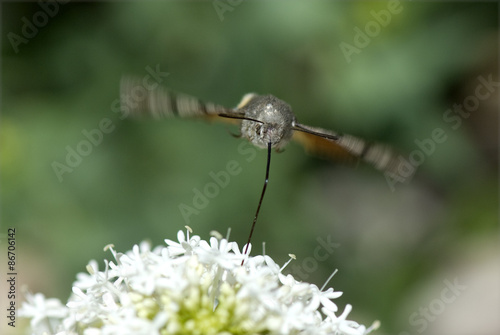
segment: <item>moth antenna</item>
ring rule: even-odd
[[[306,133],[307,133],[321,137],[328,139],[335,140],[339,140],[341,136],[331,133],[328,134],[323,132],[318,132],[310,128],[313,128],[298,123],[294,123],[293,130],[300,131]]]
[[[264,122],[261,121],[256,119],[251,118],[241,115],[242,116],[236,115],[232,115],[225,113],[218,113],[218,116],[221,117],[235,119],[247,120],[263,124]]]

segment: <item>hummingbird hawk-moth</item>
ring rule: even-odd
[[[348,161],[365,161],[381,171],[397,174],[402,162],[391,148],[385,145],[366,141],[356,137],[317,127],[308,126],[298,122],[289,104],[271,95],[260,95],[253,93],[246,94],[236,108],[229,108],[209,102],[204,102],[193,96],[175,92],[159,86],[146,88],[140,79],[124,77],[121,83],[121,95],[122,109],[134,117],[149,117],[160,119],[173,117],[192,118],[200,118],[240,124],[240,135],[256,146],[262,148],[267,148],[268,144],[279,152],[293,139],[303,145],[309,153],[335,160]]]
[[[271,149],[282,150],[292,139],[304,145],[307,151],[327,158],[351,161],[365,161],[381,171],[398,175],[404,161],[399,159],[394,151],[389,147],[381,144],[368,142],[356,137],[317,127],[310,126],[299,123],[288,104],[272,95],[260,95],[253,93],[246,94],[235,108],[229,108],[209,102],[204,102],[195,97],[169,90],[156,84],[150,85],[137,78],[124,77],[121,82],[121,108],[124,113],[136,117],[149,117],[160,119],[173,117],[192,118],[202,118],[239,124],[240,130],[239,137],[243,137],[256,146],[268,149],[266,173],[266,177],[246,248],[244,252],[246,255],[268,182],[271,153]]]

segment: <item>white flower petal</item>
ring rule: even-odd
[[[95,260],[88,264],[89,273],[79,274],[72,289],[73,293],[65,306],[58,299],[47,299],[41,294],[27,295],[27,301],[20,310],[21,316],[30,318],[33,333],[54,332],[67,335],[80,333],[87,335],[136,334],[153,335],[162,333],[175,334],[229,334],[229,328],[241,334],[266,333],[272,334],[357,335],[366,334],[372,330],[346,319],[352,307],[348,304],[341,315],[336,316],[337,306],[332,300],[343,294],[330,288],[323,292],[315,285],[298,281],[291,275],[284,275],[272,258],[266,255],[250,256],[239,249],[237,243],[212,237],[208,242],[195,235],[178,231],[177,242],[166,239],[166,246],[151,247],[149,243],[144,242],[134,246],[131,251],[122,254],[109,247],[115,262],[105,262],[105,271],[99,271]]]

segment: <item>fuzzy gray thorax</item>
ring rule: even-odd
[[[246,117],[261,121],[263,123],[247,120],[243,120],[241,126],[241,135],[246,138],[253,144],[262,148],[266,148],[269,142],[271,142],[272,147],[279,149],[285,146],[291,139],[293,130],[293,126],[295,122],[295,118],[289,105],[283,101],[271,95],[262,96],[254,95],[245,105],[240,107],[240,111],[242,111]]]

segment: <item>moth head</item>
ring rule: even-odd
[[[269,142],[273,148],[281,148],[287,144],[291,138],[293,124],[295,119],[290,106],[283,101],[271,95],[263,96],[254,95],[241,109],[249,119],[242,120],[241,131],[242,136],[248,139],[253,144],[262,148],[266,148]]]

